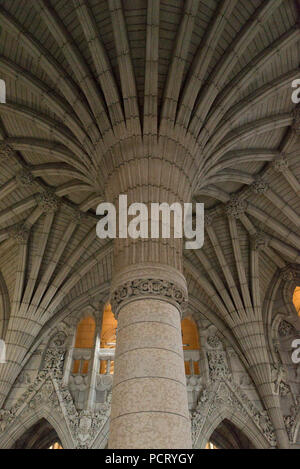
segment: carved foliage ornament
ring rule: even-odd
[[[16,177],[16,181],[19,186],[21,187],[32,186],[34,183],[34,177],[30,171],[26,169],[22,169],[21,171],[17,173]]]
[[[278,333],[280,337],[286,337],[290,336],[293,332],[294,331],[294,327],[288,322],[284,320],[282,320],[279,325],[278,329]]]
[[[209,369],[210,378],[213,380],[220,380],[220,379],[228,377],[229,373],[225,352],[219,351],[209,351],[207,353]]]
[[[217,335],[212,335],[207,338],[207,344],[212,348],[218,348],[221,344],[221,342]]]
[[[3,142],[0,142],[0,161],[2,160],[6,160],[13,157],[14,153],[13,149],[8,145]]]
[[[269,442],[272,447],[276,446],[276,438],[273,426],[267,412],[263,410],[259,410],[248,397],[233,380],[232,375],[230,375],[226,380],[220,382],[217,389],[213,383],[212,387],[206,388],[204,387],[199,397],[196,409],[191,415],[192,425],[192,439],[195,444],[201,433],[202,429],[207,417],[220,412],[224,406],[232,408],[240,413],[247,419],[249,415],[254,423],[261,431]]]
[[[183,290],[173,283],[165,280],[153,279],[142,279],[129,281],[117,288],[112,294],[111,300],[112,308],[117,313],[118,308],[123,301],[125,301],[136,298],[151,297],[155,297],[159,299],[166,299],[177,304],[182,309],[186,306],[187,298]]]
[[[266,182],[261,178],[257,178],[251,185],[250,188],[253,193],[258,194],[262,194],[266,193],[269,189],[269,184]]]
[[[293,282],[297,277],[297,273],[290,266],[286,266],[280,273],[280,278],[284,281],[289,282]]]
[[[288,161],[285,155],[286,154],[281,154],[280,156],[275,159],[273,163],[273,167],[276,172],[283,172],[288,169]]]
[[[233,195],[230,200],[225,207],[225,211],[228,216],[238,219],[241,215],[243,215],[245,211],[247,208],[247,201],[239,198],[238,196],[234,195]]]
[[[38,206],[40,207],[42,211],[47,213],[52,212],[54,212],[59,208],[60,202],[59,198],[50,190],[46,190],[36,195],[36,198]]]

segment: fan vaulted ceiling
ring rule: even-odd
[[[259,258],[260,275],[258,289],[263,299],[275,270],[300,261],[300,182],[299,117],[291,98],[291,82],[299,76],[299,2],[292,0],[48,0],[0,0],[0,77],[6,81],[8,103],[0,105],[0,286],[4,314],[0,321],[0,333],[23,329],[21,318],[28,318],[26,348],[33,347],[46,326],[70,311],[84,297],[108,291],[112,270],[111,244],[96,238],[96,207],[105,196],[106,185],[112,166],[121,163],[125,146],[137,158],[141,140],[150,155],[159,148],[163,155],[166,139],[176,141],[184,151],[177,156],[179,165],[186,165],[184,155],[187,151],[193,160],[192,188],[194,200],[205,202],[208,228],[204,248],[199,252],[186,252],[186,274],[188,279],[191,307],[216,312],[216,317],[232,326],[233,317],[228,319],[225,306],[214,299],[224,288],[238,304],[238,298],[247,296],[243,288],[251,276],[249,246],[253,240],[266,246]],[[236,218],[228,222],[227,214],[236,211]],[[26,355],[20,350],[19,360]]]

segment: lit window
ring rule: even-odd
[[[111,349],[115,349],[116,345],[116,336],[117,322],[111,309],[111,304],[106,304],[103,315],[101,332],[100,341],[100,347],[105,349],[107,348]],[[101,360],[100,363],[100,371],[99,369],[100,374],[114,374],[114,360]]]
[[[106,304],[103,315],[101,332],[100,343],[100,348],[115,348],[116,342],[116,336],[117,322],[111,309],[111,304]]]
[[[200,350],[200,346],[198,334],[197,326],[194,321],[187,318],[184,318],[181,323],[182,334],[183,350],[186,351],[191,351]],[[199,361],[194,359],[185,360],[185,371],[186,375],[200,375],[199,365]]]
[[[294,291],[293,298],[293,302],[296,309],[298,315],[300,316],[300,287],[296,287]]]
[[[218,449],[213,443],[209,442],[208,442],[205,449]]]
[[[49,448],[49,449],[53,449],[55,450],[59,449],[63,449],[60,443],[56,442],[52,444]]]
[[[87,318],[82,319],[78,325],[77,329],[75,345],[75,349],[91,349],[94,347],[95,331],[96,326],[94,318],[90,317],[85,317]],[[73,363],[73,374],[88,374],[89,361],[83,357],[80,359],[75,359]]]

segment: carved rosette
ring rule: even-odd
[[[290,266],[286,266],[280,273],[280,277],[283,281],[288,282],[292,282],[296,280],[297,276],[296,272]]]
[[[60,205],[60,201],[58,197],[50,190],[47,190],[37,194],[36,198],[38,206],[40,207],[42,211],[47,213],[51,212],[55,212],[59,207]]]
[[[207,343],[211,348],[215,349],[221,346],[222,344],[218,336],[216,335],[212,335],[207,338]]]
[[[260,195],[261,194],[265,194],[269,189],[269,184],[266,182],[261,178],[257,178],[251,185],[250,188],[253,193],[256,194]]]
[[[13,157],[14,153],[13,149],[8,145],[3,142],[0,142],[0,161],[3,160],[7,160]]]
[[[233,195],[230,200],[225,207],[225,211],[227,215],[227,216],[232,217],[237,219],[241,217],[240,216],[244,214],[244,213],[247,208],[247,201],[242,199],[241,199],[235,195]]]
[[[280,156],[275,159],[273,163],[273,167],[275,171],[281,173],[287,170],[289,165],[288,166],[288,161],[285,155],[285,154],[282,153]]]
[[[111,295],[111,303],[112,309],[116,315],[117,314],[122,304],[133,300],[149,298],[164,300],[174,304],[182,311],[184,310],[187,304],[187,296],[185,291],[171,281],[153,278],[145,278],[143,279],[137,279],[126,282],[114,289]]]

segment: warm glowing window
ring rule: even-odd
[[[300,287],[296,287],[294,291],[293,298],[293,302],[297,312],[300,317]]]
[[[209,442],[208,442],[205,449],[218,449],[213,443]]]
[[[82,319],[79,324],[77,328],[76,340],[75,344],[75,348],[93,348],[94,344],[95,326],[95,320],[91,317],[87,317],[83,319]]]
[[[197,327],[194,321],[187,318],[184,318],[181,323],[182,333],[183,349],[186,351],[200,350],[200,347]],[[200,375],[199,365],[198,361],[191,359],[185,362],[185,373],[188,375]]]
[[[183,349],[186,350],[199,350],[200,348],[197,327],[195,323],[191,320],[187,318],[184,318],[181,323],[182,331]]]
[[[49,448],[49,449],[53,449],[55,450],[59,449],[63,449],[61,445],[59,444],[61,443],[56,442],[52,444]]]
[[[82,319],[78,325],[76,334],[75,349],[91,349],[94,347],[95,331],[96,326],[95,321],[93,317],[87,317]],[[88,374],[89,362],[84,355],[79,359],[75,359],[73,363],[73,374]]]
[[[103,315],[101,332],[100,341],[100,348],[108,348],[115,349],[116,343],[116,336],[117,322],[111,309],[111,304],[106,304]],[[101,374],[114,374],[114,360],[107,361],[109,360],[101,360],[100,363],[100,370],[99,370]]]
[[[100,342],[100,348],[115,348],[116,340],[116,335],[117,321],[114,316],[113,312],[112,312],[110,304],[107,304],[104,310],[102,324]]]

